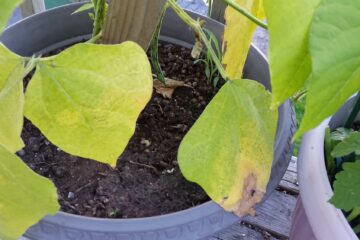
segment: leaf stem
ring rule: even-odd
[[[159,62],[158,51],[158,45],[160,34],[160,32],[164,16],[166,11],[170,4],[166,3],[162,10],[158,24],[153,35],[153,37],[150,44],[150,49],[151,63],[157,76],[158,80],[165,84],[166,79],[162,70]]]
[[[100,33],[101,33],[105,20],[106,12],[106,1],[104,0],[92,0],[94,5],[94,10],[95,14],[93,32],[93,38],[94,38]]]
[[[331,152],[333,148],[332,149],[332,144],[330,128],[326,128],[325,131],[325,149],[326,163],[328,174],[329,179],[332,183],[333,182],[336,168],[335,159],[332,157]]]
[[[233,0],[224,0],[225,4],[226,3],[233,8],[243,15],[256,24],[261,27],[265,29],[269,29],[268,28],[267,24],[253,15],[247,10],[240,5],[238,4]]]
[[[95,44],[96,43],[101,39],[102,35],[102,31],[100,31],[97,35],[92,37],[92,38],[87,41],[87,43],[91,43]]]
[[[168,2],[170,6],[184,22],[188,25],[198,34],[205,45],[213,60],[219,72],[224,80],[229,80],[228,76],[213,48],[210,41],[208,40],[206,35],[201,26],[200,22],[195,20],[188,15],[176,2],[175,0],[169,0]]]
[[[360,207],[358,208],[354,208],[351,212],[347,217],[348,222],[349,222],[353,221],[356,217],[360,216]]]
[[[346,128],[351,128],[354,122],[356,117],[360,111],[360,93],[359,91],[356,97],[357,99],[349,116],[344,126]]]
[[[36,66],[38,62],[39,62],[41,57],[36,57],[34,56],[30,58],[25,57],[24,60],[26,61],[25,65],[25,69],[24,76],[22,77],[26,77]]]

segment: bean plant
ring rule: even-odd
[[[199,59],[194,60],[194,64],[204,64],[205,68],[205,74],[208,81],[210,83],[215,87],[216,87],[221,77],[215,64],[212,57],[209,52],[205,51],[206,52],[203,52]],[[214,34],[209,30],[205,28],[204,29],[204,30],[207,34],[210,42],[213,46],[219,60],[221,61],[222,56],[221,55],[220,45],[218,40]]]
[[[279,105],[303,88],[307,91],[305,114],[295,139],[319,124],[324,119],[331,115],[352,95],[360,90],[360,46],[357,38],[360,34],[360,2],[356,0],[307,0],[299,1],[277,0],[225,0],[229,5],[226,11],[226,25],[223,38],[221,60],[200,20],[194,20],[172,0],[168,0],[164,9],[171,7],[186,24],[192,29],[202,42],[219,74],[225,83],[181,142],[178,155],[180,169],[186,178],[201,185],[211,198],[226,210],[241,216],[248,214],[255,215],[255,206],[263,199],[270,176],[272,163]],[[0,239],[15,239],[46,214],[55,214],[58,208],[56,189],[50,181],[35,174],[14,154],[24,146],[20,136],[24,116],[30,120],[51,142],[70,154],[99,161],[114,166],[134,132],[137,118],[148,102],[152,93],[153,82],[150,64],[143,49],[133,42],[111,45],[92,44],[101,40],[101,29],[104,23],[104,8],[100,0],[93,0],[94,14],[94,31],[91,43],[80,43],[65,50],[58,55],[44,58],[38,57],[20,57],[0,43],[0,114],[4,116],[0,120]],[[269,29],[270,38],[269,62],[272,85],[272,94],[256,81],[243,78],[243,68],[250,47],[252,35],[258,26]],[[5,25],[12,12],[22,1],[0,0],[0,32]],[[151,50],[152,58],[156,60],[159,25],[155,32]],[[34,74],[25,92],[22,79],[35,68]],[[167,84],[161,69],[158,65],[156,69],[157,78]],[[348,205],[349,209],[358,209],[360,200],[354,205]]]

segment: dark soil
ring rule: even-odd
[[[167,77],[184,81],[193,87],[181,87],[175,91],[172,99],[165,99],[160,95],[154,92],[151,100],[139,117],[135,133],[123,154],[118,160],[117,168],[113,169],[106,165],[98,162],[69,155],[50,143],[30,121],[26,120],[22,134],[26,147],[22,150],[18,154],[28,166],[38,173],[51,179],[58,188],[59,200],[62,211],[80,215],[108,218],[128,218],[154,216],[179,211],[203,203],[209,199],[206,193],[198,186],[185,180],[180,171],[177,162],[177,151],[180,143],[185,134],[202,112],[207,104],[217,91],[207,82],[202,65],[194,65],[190,55],[190,50],[169,44],[160,46],[159,50],[160,60]]]

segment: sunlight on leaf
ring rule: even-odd
[[[308,49],[309,41],[309,30],[315,8],[319,4],[320,0],[296,0],[292,1],[286,0],[264,0],[264,6],[268,22],[269,36],[269,61],[272,84],[272,94],[273,92],[272,106],[277,107],[283,102],[294,94],[303,87],[311,72],[311,61]]]
[[[14,153],[19,150],[24,146],[23,142],[20,136],[23,125],[23,106],[24,102],[23,85],[23,79],[25,72],[23,60],[21,57],[16,55],[9,50],[2,44],[0,42],[0,67],[1,65],[0,77],[0,145],[2,145],[10,151]]]
[[[296,137],[315,127],[319,124],[326,118],[334,114],[346,101],[351,96],[360,90],[360,46],[359,42],[360,30],[360,1],[356,0],[344,0],[340,1],[334,0],[323,0],[317,9],[315,13],[310,35],[310,50],[312,58],[313,72],[312,76],[308,82],[308,91],[304,117]]]
[[[28,228],[36,223],[47,214],[55,214],[59,209],[57,198],[57,192],[55,187],[51,181],[35,173],[23,163],[23,161],[0,145],[0,239],[5,240],[14,240],[19,238]]]
[[[50,141],[68,153],[81,157],[88,158],[115,165],[117,159],[124,149],[135,130],[136,120],[152,95],[152,76],[150,64],[145,53],[140,46],[132,42],[126,42],[119,45],[108,45],[78,44],[62,52],[57,56],[44,59],[38,66],[35,74],[26,91],[25,114],[44,134]]]
[[[236,80],[227,82],[220,90],[184,138],[180,146],[178,154],[179,165],[184,176],[190,181],[198,183],[214,201],[218,203],[227,210],[235,213],[240,216],[248,214],[255,215],[254,207],[262,198],[265,193],[271,170],[273,155],[273,149],[277,123],[277,110],[270,110],[270,104],[271,96],[260,83],[250,80]]]
[[[223,41],[223,58],[222,62],[228,75],[230,79],[238,79],[242,78],[243,69],[248,53],[251,44],[252,36],[257,27],[258,26],[233,8],[229,6],[226,10],[225,14],[226,24]],[[233,0],[237,3],[246,9],[250,12],[256,17],[260,19],[264,19],[265,17],[264,11],[263,9],[262,0]]]

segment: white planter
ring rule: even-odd
[[[325,129],[329,126],[334,129],[340,126],[349,114],[354,99],[352,99],[332,118],[326,120],[316,128],[306,134],[302,141],[298,159],[298,178],[300,189],[300,195],[297,206],[294,213],[293,223],[290,236],[290,240],[310,240],[314,239],[321,240],[359,240],[341,211],[327,201],[332,197],[333,193],[328,177],[325,164],[324,149]]]

